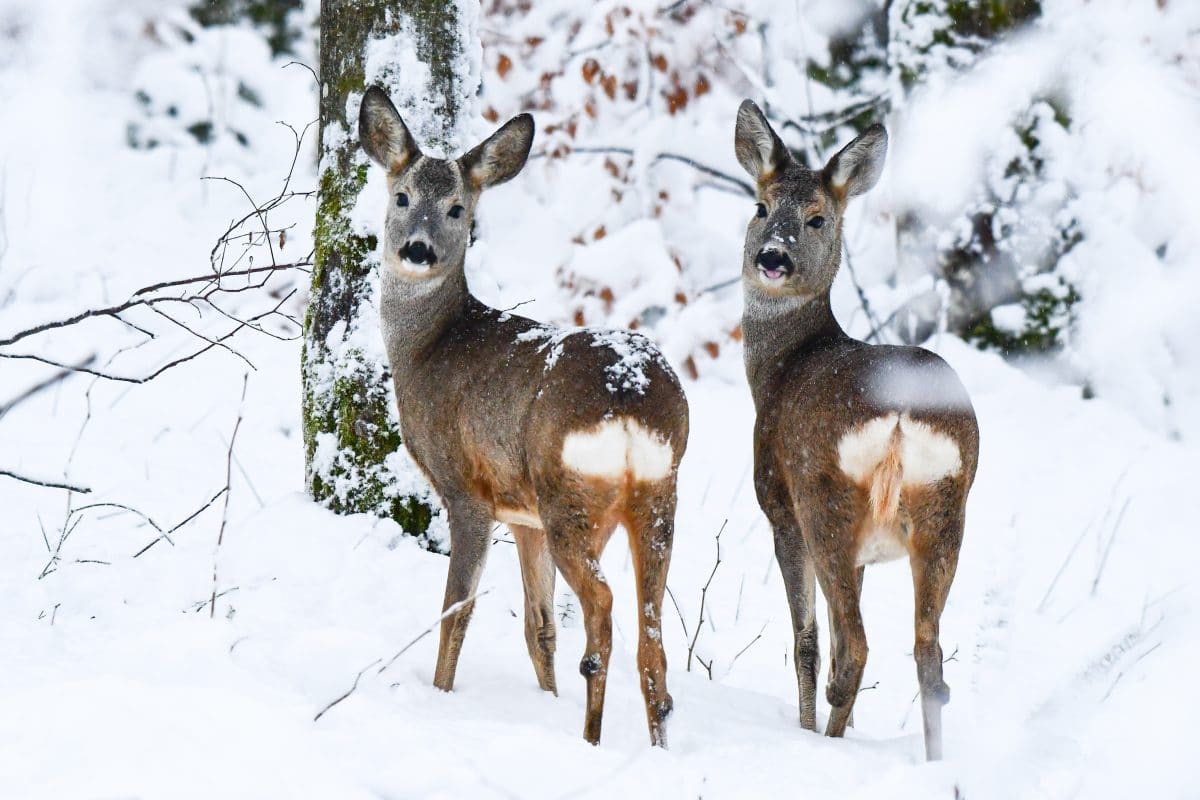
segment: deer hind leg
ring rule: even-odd
[[[555,578],[555,567],[543,530],[510,525],[518,549],[525,599],[525,637],[529,653],[539,685],[543,690],[557,694],[554,666],[554,656],[556,645],[556,632],[553,603]]]
[[[927,539],[918,534],[911,560],[915,598],[915,634],[914,653],[920,689],[927,760],[939,760],[942,756],[942,708],[949,700],[950,691],[943,679],[943,655],[939,640],[940,619],[955,573],[964,524],[963,514],[959,511],[948,519],[941,519],[926,527],[930,535]],[[930,545],[922,549],[921,544]]]
[[[587,683],[587,700],[583,738],[593,744],[599,744],[608,666],[612,644],[612,593],[600,569],[599,556],[616,523],[594,519],[580,504],[567,508],[555,503],[545,503],[539,498],[551,553],[559,571],[577,596],[583,612],[587,643],[579,668]],[[546,510],[549,505],[563,510]]]
[[[838,647],[838,630],[834,618],[833,609],[831,605],[828,610],[829,616],[831,649],[830,670],[828,677],[829,684],[831,684],[837,671],[836,655]],[[857,567],[857,587],[860,599],[865,575],[865,567]],[[847,727],[855,727],[853,710],[852,708],[847,720]]]
[[[826,694],[831,710],[826,729],[826,735],[837,737],[844,735],[862,679],[868,650],[860,609],[860,574],[853,549],[843,546],[855,540],[852,523],[837,512],[844,504],[834,503],[827,506],[816,507],[816,511],[800,523],[808,526],[808,542],[814,549],[813,554],[817,577],[829,608],[831,628],[831,669]]]
[[[449,516],[451,539],[451,552],[443,606],[444,617],[441,624],[439,647],[433,685],[444,691],[452,691],[460,652],[474,606],[473,598],[481,576],[490,542],[491,515],[487,509],[471,502],[450,503]]]
[[[662,606],[672,546],[677,491],[673,479],[654,483],[638,483],[633,487],[628,505],[626,524],[637,581],[639,624],[638,667],[652,746],[667,747],[666,721],[673,708],[673,700],[667,689],[666,674],[666,658],[662,640]]]

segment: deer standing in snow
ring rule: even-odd
[[[661,635],[661,607],[672,545],[678,468],[688,437],[688,408],[678,380],[657,349],[642,336],[621,331],[559,331],[485,305],[470,294],[464,272],[464,258],[480,192],[514,177],[525,164],[535,132],[531,115],[519,114],[477,147],[454,161],[423,156],[385,91],[372,86],[362,99],[359,138],[369,156],[387,170],[389,202],[383,239],[381,319],[406,447],[444,502],[450,524],[451,551],[443,609],[451,610],[442,623],[434,685],[449,692],[453,687],[457,663],[496,519],[511,527],[518,551],[525,595],[525,639],[540,687],[556,694],[553,592],[556,566],[580,600],[586,629],[586,652],[579,667],[588,684],[584,738],[598,744],[611,644],[612,594],[599,567],[600,556],[617,523],[627,530],[637,579],[640,632],[637,658],[652,744],[666,746],[665,721],[672,707]]]
[[[832,652],[826,698],[831,706],[826,735],[843,736],[859,690],[868,650],[860,609],[864,565],[909,556],[915,593],[915,658],[920,688],[927,759],[941,758],[941,711],[950,694],[943,677],[939,622],[955,571],[964,528],[965,505],[977,466],[978,426],[969,398],[953,370],[939,356],[918,347],[871,346],[845,334],[831,312],[830,290],[840,263],[843,216],[848,200],[869,190],[881,175],[888,139],[884,127],[874,124],[832,158],[824,168],[813,172],[795,161],[756,105],[747,99],[737,111],[735,156],[756,182],[758,204],[747,230],[743,261],[745,366],[757,413],[754,433],[755,485],[758,500],[771,525],[793,621],[801,726],[816,729],[815,700],[819,651],[814,609],[815,582],[819,582],[829,609]]]

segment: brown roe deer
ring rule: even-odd
[[[688,408],[678,380],[657,349],[642,336],[622,331],[559,331],[485,305],[469,293],[463,262],[480,192],[514,177],[525,164],[535,132],[531,115],[518,115],[478,146],[454,161],[423,156],[385,91],[373,86],[366,92],[360,109],[359,137],[368,155],[387,170],[389,202],[383,239],[381,322],[395,387],[403,442],[448,509],[451,548],[439,647],[434,685],[450,692],[495,520],[511,527],[519,555],[525,598],[525,639],[540,687],[556,694],[553,590],[556,566],[580,600],[586,631],[586,652],[579,666],[588,686],[584,738],[598,744],[611,644],[612,593],[599,567],[601,553],[618,523],[627,530],[637,579],[639,622],[638,666],[652,744],[666,746],[665,721],[672,707],[661,635],[661,608],[673,538],[677,468],[688,437]]]
[[[735,139],[736,158],[756,182],[758,204],[747,230],[743,261],[745,366],[756,409],[754,436],[755,484],[758,500],[771,525],[793,622],[801,726],[816,730],[815,699],[819,653],[814,607],[815,582],[819,582],[829,608],[831,651],[827,696],[831,708],[826,734],[840,737],[850,723],[868,652],[859,606],[865,565],[907,556],[911,565],[915,597],[915,658],[920,688],[927,759],[941,758],[941,709],[950,696],[943,677],[939,622],[955,571],[964,528],[965,505],[977,466],[978,426],[968,395],[952,369],[939,356],[918,347],[871,346],[845,334],[831,312],[830,291],[840,263],[843,218],[848,200],[869,190],[881,175],[888,138],[882,126],[871,126],[816,172],[796,162],[756,105],[747,99],[738,110]]]

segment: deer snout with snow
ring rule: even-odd
[[[450,692],[495,520],[508,524],[516,540],[525,594],[525,639],[540,687],[556,693],[553,591],[556,567],[577,595],[583,611],[587,642],[580,668],[588,686],[584,738],[598,743],[611,645],[612,594],[599,566],[600,555],[618,523],[627,530],[637,580],[640,635],[637,658],[652,744],[666,746],[666,719],[672,707],[661,635],[661,608],[673,538],[677,469],[688,439],[688,408],[678,380],[656,347],[642,336],[624,331],[558,330],[488,307],[469,293],[463,262],[480,192],[514,177],[525,164],[534,134],[533,118],[522,113],[460,159],[444,160],[423,155],[384,90],[372,86],[360,105],[359,136],[366,153],[387,171],[389,199],[383,242],[381,321],[394,381],[404,444],[443,500],[450,521],[451,551],[443,608],[451,611],[442,622],[434,684]]]
[[[755,405],[755,487],[761,507],[770,522],[793,621],[801,725],[816,730],[815,697],[819,651],[814,611],[815,583],[819,583],[828,604],[832,655],[826,696],[832,708],[825,733],[840,737],[851,720],[868,652],[859,603],[865,565],[908,556],[915,590],[915,658],[921,694],[927,758],[941,758],[941,710],[950,695],[944,680],[938,623],[954,576],[963,533],[967,497],[977,466],[978,426],[969,398],[953,370],[937,355],[917,347],[872,346],[845,335],[831,312],[830,290],[840,263],[843,216],[848,200],[871,189],[881,174],[888,139],[882,126],[872,125],[816,172],[796,162],[756,105],[747,99],[738,111],[735,139],[736,158],[756,182],[758,205],[748,225],[743,261],[745,366]]]

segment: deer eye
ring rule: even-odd
[[[401,192],[397,194],[397,205],[400,207],[407,207],[409,204],[409,199],[406,193]]]
[[[767,209],[765,205],[759,202],[756,206],[756,216],[760,218],[765,218],[767,215]]]
[[[464,206],[456,204],[449,209],[448,216],[452,218],[457,219],[461,217],[464,210]]]
[[[815,216],[808,220],[807,225],[815,229],[820,229],[825,224],[825,219],[821,216]]]

